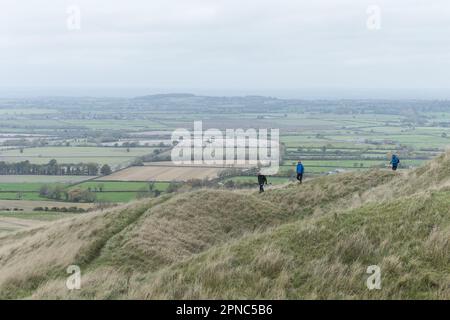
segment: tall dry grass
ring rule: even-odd
[[[120,299],[125,298],[152,299],[242,298],[295,299],[336,298],[340,299],[449,298],[449,193],[445,188],[449,159],[446,155],[420,169],[405,175],[384,170],[336,175],[311,180],[301,186],[294,184],[264,193],[202,190],[163,197],[157,200],[139,202],[107,211],[56,222],[41,228],[0,238],[0,298]],[[378,264],[383,271],[383,290],[370,292],[365,285],[367,265]],[[70,263],[82,266],[82,290],[67,291],[65,269]]]

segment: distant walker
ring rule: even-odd
[[[296,169],[297,175],[297,179],[301,185],[302,181],[304,172],[304,167],[300,160],[299,159]]]
[[[395,171],[397,170],[399,163],[400,165],[400,160],[396,154],[393,154],[390,163],[392,167],[392,170]]]
[[[266,176],[260,173],[258,173],[258,177],[259,191],[260,193],[264,192],[264,185],[267,185],[267,180]]]

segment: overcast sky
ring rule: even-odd
[[[131,93],[181,91],[260,94],[295,93],[334,91],[359,92],[375,89],[403,92],[449,92],[450,80],[450,0],[186,0],[27,0],[0,0],[0,88],[44,88],[41,94],[48,94],[57,88],[71,87],[80,88],[82,94],[89,94],[88,88],[104,88],[103,94],[117,94],[113,88],[129,88]],[[71,5],[80,10],[80,29],[76,29],[76,11],[67,11]],[[379,6],[381,20],[372,20],[377,14],[367,9],[372,5]]]

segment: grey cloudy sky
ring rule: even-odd
[[[318,90],[333,89],[357,90],[374,89],[402,90],[411,89],[436,91],[450,88],[450,2],[446,0],[179,0],[28,0],[0,0],[0,86],[4,88],[39,87],[53,88],[60,87],[122,87],[151,89],[163,91],[234,92],[252,93],[301,92],[308,89]],[[381,10],[381,30],[371,30],[367,26],[367,7],[377,4]],[[81,11],[81,30],[67,29],[67,7],[76,5]]]

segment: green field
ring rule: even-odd
[[[169,150],[164,150],[161,159],[152,158],[158,147],[131,148],[99,146],[135,142],[170,141],[171,131],[177,128],[192,130],[194,121],[203,121],[203,129],[216,128],[221,130],[241,128],[279,129],[280,139],[283,144],[283,161],[278,175],[286,177],[271,177],[272,183],[282,183],[294,174],[297,160],[301,159],[305,167],[307,177],[343,171],[360,171],[375,167],[387,168],[391,152],[399,154],[401,161],[400,170],[418,166],[443,152],[450,143],[450,114],[446,101],[396,101],[374,100],[317,101],[289,100],[259,97],[229,97],[173,96],[169,95],[138,99],[80,98],[67,100],[61,106],[62,100],[43,99],[36,104],[21,100],[3,100],[4,105],[0,105],[0,126],[1,144],[17,134],[29,136],[40,134],[41,141],[13,150],[5,150],[10,142],[0,146],[0,161],[15,162],[27,160],[36,164],[46,164],[53,158],[59,163],[89,163],[108,164],[115,170],[126,166],[138,157],[145,156],[145,162],[158,161],[168,161]],[[90,177],[26,176],[0,176],[0,198],[11,199],[40,199],[38,192],[42,184],[63,183],[72,184],[79,183],[76,187],[95,192],[98,201],[129,201],[148,188],[147,183],[103,182],[102,191],[96,190],[98,183]],[[164,192],[169,184],[156,184],[155,189]],[[254,178],[232,177],[237,182],[250,181]]]
[[[104,181],[88,181],[71,187],[71,189],[80,188],[86,190],[90,190],[95,193],[97,201],[114,202],[128,202],[137,198],[139,194],[149,191],[150,184],[146,182],[140,182]],[[169,182],[157,182],[153,184],[153,190],[157,190],[161,192],[165,192],[169,186]]]
[[[12,192],[16,192],[20,191],[23,192],[32,192],[30,191],[38,192],[43,185],[42,183],[0,183],[0,192],[10,191]]]
[[[36,184],[59,183],[66,183],[68,184],[77,183],[94,178],[96,177],[88,176],[70,176],[66,175],[62,176],[42,175],[0,175],[0,192],[3,184],[14,184],[19,185]]]
[[[133,200],[137,199],[138,193],[136,192],[97,192],[96,195],[96,201],[105,202],[111,202],[115,203],[118,202],[118,203],[123,202],[129,202]]]
[[[129,162],[130,161],[137,157],[152,153],[155,148],[129,148],[127,152],[127,148],[103,147],[40,147],[36,148],[25,148],[22,153],[19,149],[14,150],[0,151],[0,161],[10,162],[29,161],[35,164],[45,164],[54,158],[59,163],[83,163],[91,162],[101,164],[108,164],[112,166]]]
[[[69,190],[79,188],[93,192],[95,192],[96,197],[96,201],[117,202],[128,202],[137,198],[141,193],[144,194],[150,190],[150,183],[144,182],[102,181],[88,181],[66,188]],[[48,199],[39,195],[39,191],[43,185],[53,185],[55,184],[37,183],[0,183],[0,200],[36,200],[45,201],[50,199]],[[157,182],[152,185],[153,190],[157,190],[161,192],[165,192],[169,186],[169,182]]]
[[[49,199],[40,196],[39,193],[35,192],[0,192],[0,200],[31,200],[35,201],[42,200],[47,200]]]
[[[150,183],[144,182],[135,182],[95,181],[88,181],[71,186],[64,184],[59,184],[63,186],[67,186],[67,190],[71,190],[79,188],[85,190],[89,190],[96,193],[96,201],[119,202],[128,202],[137,198],[139,194],[150,190]],[[52,186],[56,183],[0,183],[0,200],[48,200],[48,199],[39,195],[39,190],[45,185]],[[157,182],[151,185],[153,189],[161,192],[165,192],[169,186],[169,182]]]
[[[35,201],[48,200],[48,199],[39,195],[40,189],[45,185],[53,186],[56,184],[63,186],[66,186],[66,184],[60,183],[39,183],[36,182],[32,183],[0,183],[0,200],[33,200]]]

